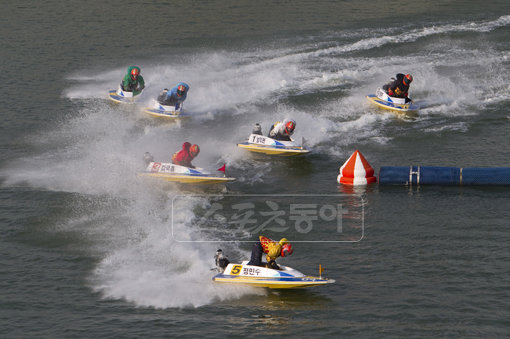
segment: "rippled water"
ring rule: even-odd
[[[4,88],[0,142],[0,232],[1,236],[0,325],[1,337],[165,337],[203,335],[210,337],[272,335],[315,336],[506,337],[509,325],[509,275],[508,229],[510,193],[507,187],[373,186],[354,190],[336,185],[337,170],[357,148],[377,171],[382,166],[508,167],[510,12],[508,1],[430,1],[424,4],[368,1],[316,2],[194,2],[172,5],[156,2],[48,2],[36,4],[21,2],[5,5],[0,17]],[[325,275],[336,280],[334,285],[299,291],[270,291],[214,285],[211,281],[214,251],[221,246],[233,261],[247,259],[253,241],[260,232],[273,238],[284,236],[294,241],[294,255],[279,260],[308,274],[318,274],[318,264],[325,266]],[[185,140],[201,144],[197,165],[214,170],[226,162],[228,174],[238,179],[225,189],[207,192],[166,187],[136,178],[144,151],[150,151],[158,160],[167,161]],[[320,206],[342,205],[342,233],[322,218],[304,233],[286,218],[285,228],[276,220],[260,231],[232,222],[236,204],[253,203],[258,218],[272,206],[285,210],[289,204],[316,203]],[[296,139],[304,138],[312,153],[302,159],[276,159],[248,155],[235,145],[246,138],[256,121],[266,130],[275,120],[288,117],[297,120]],[[363,98],[398,72],[413,73],[412,97],[424,107],[417,116],[402,118],[376,110]],[[145,117],[141,110],[162,89],[184,80],[192,86],[185,107],[194,118],[178,124],[162,124]],[[147,87],[138,107],[119,107],[106,101],[107,90],[115,88],[130,64],[140,65]],[[224,209],[210,218],[201,219],[215,205]]]

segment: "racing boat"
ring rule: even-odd
[[[109,99],[116,103],[133,103],[136,99],[141,93],[140,91],[139,93],[134,95],[134,92],[127,91],[121,90],[123,89],[119,86],[120,87],[116,90],[110,90],[109,93]]]
[[[420,109],[419,105],[415,104],[411,101],[406,103],[406,98],[401,98],[391,97],[381,88],[377,88],[375,96],[374,94],[367,95],[366,98],[372,103],[383,109],[391,110],[398,113],[415,113]]]
[[[184,113],[182,105],[164,105],[160,104],[157,100],[155,100],[153,106],[145,108],[144,112],[152,116],[160,118],[167,118],[172,119],[189,117],[189,114]]]
[[[144,176],[161,179],[170,182],[189,184],[216,184],[230,182],[236,180],[234,178],[223,176],[216,176],[200,168],[191,168],[170,163],[166,163],[149,161],[144,172],[139,173],[139,176]],[[225,165],[218,170],[224,172]]]
[[[252,133],[246,142],[238,143],[237,146],[252,152],[261,153],[270,155],[289,156],[303,155],[308,153],[311,151],[304,149],[303,145],[300,145],[293,140],[285,141],[276,140],[272,138],[263,136],[262,134],[260,125],[256,124]]]
[[[244,261],[240,264],[230,263],[223,254],[221,250],[218,250],[215,255],[216,263],[216,269],[219,273],[214,276],[212,280],[217,283],[238,284],[257,287],[262,287],[274,289],[289,289],[302,288],[330,284],[335,282],[335,280],[326,278],[313,276],[308,276],[288,266],[279,265],[279,269],[270,268],[259,266],[248,265],[248,261]]]

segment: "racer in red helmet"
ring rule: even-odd
[[[189,85],[183,82],[180,82],[168,92],[168,89],[164,89],[157,98],[159,103],[162,105],[172,106],[175,105],[175,110],[178,110],[182,108],[182,103],[186,100],[189,89]]]
[[[180,98],[181,97],[186,94],[187,90],[187,88],[183,85],[178,85],[177,88],[177,94]]]
[[[410,74],[406,74],[403,78],[403,84],[406,86],[410,86],[410,84],[413,80],[413,76]]]
[[[127,73],[124,77],[120,85],[123,91],[129,92],[133,92],[133,95],[139,95],[145,87],[145,83],[143,78],[140,73],[141,71],[138,66],[130,66],[127,71]]]
[[[276,140],[285,141],[291,141],[291,135],[293,134],[296,124],[295,120],[290,119],[286,119],[282,122],[277,122],[272,125],[268,136]]]
[[[135,67],[134,67],[131,72],[131,78],[132,80],[136,80],[140,72],[139,68]]]
[[[288,121],[285,125],[285,134],[290,136],[291,135],[293,134],[295,127],[295,122],[291,120],[292,121]]]
[[[172,157],[172,163],[174,164],[191,168],[196,168],[192,165],[191,161],[199,154],[200,150],[199,146],[196,144],[191,145],[189,142],[184,142],[181,150],[174,153]]]
[[[255,242],[253,246],[250,260],[247,265],[264,266],[262,262],[262,253],[266,253],[266,259],[267,263],[264,263],[267,267],[275,269],[280,269],[275,261],[278,256],[284,257],[292,254],[293,250],[291,244],[286,238],[282,238],[279,242],[274,241],[268,238],[263,236],[259,236],[259,241]]]
[[[197,144],[193,144],[190,148],[189,151],[191,156],[194,158],[199,154],[200,150],[199,146]]]
[[[292,254],[293,253],[293,249],[291,244],[289,243],[287,243],[283,245],[281,251],[281,257],[284,257]]]
[[[403,73],[398,73],[393,81],[383,86],[383,88],[387,93],[391,97],[401,98],[405,98],[407,103],[411,101],[408,97],[408,93],[410,85],[413,80],[413,75],[409,74],[404,75]]]

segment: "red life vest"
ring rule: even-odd
[[[276,243],[272,240],[268,238],[263,236],[259,236],[259,239],[264,253],[268,254],[271,245],[269,244],[274,244]]]
[[[192,145],[188,142],[184,142],[182,146],[182,150],[179,151],[173,154],[172,159],[172,163],[175,164],[187,167],[191,167],[192,166],[191,161],[195,158],[190,154],[189,150],[191,146]]]

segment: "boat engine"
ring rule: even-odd
[[[154,162],[154,158],[153,157],[149,152],[145,152],[143,159],[144,162],[147,167],[151,162]]]
[[[214,255],[216,267],[219,272],[222,273],[228,265],[230,263],[227,257],[227,256],[224,255],[221,249],[218,249],[216,252],[215,257]]]
[[[262,135],[262,131],[261,126],[259,123],[256,123],[252,131],[252,134]]]

